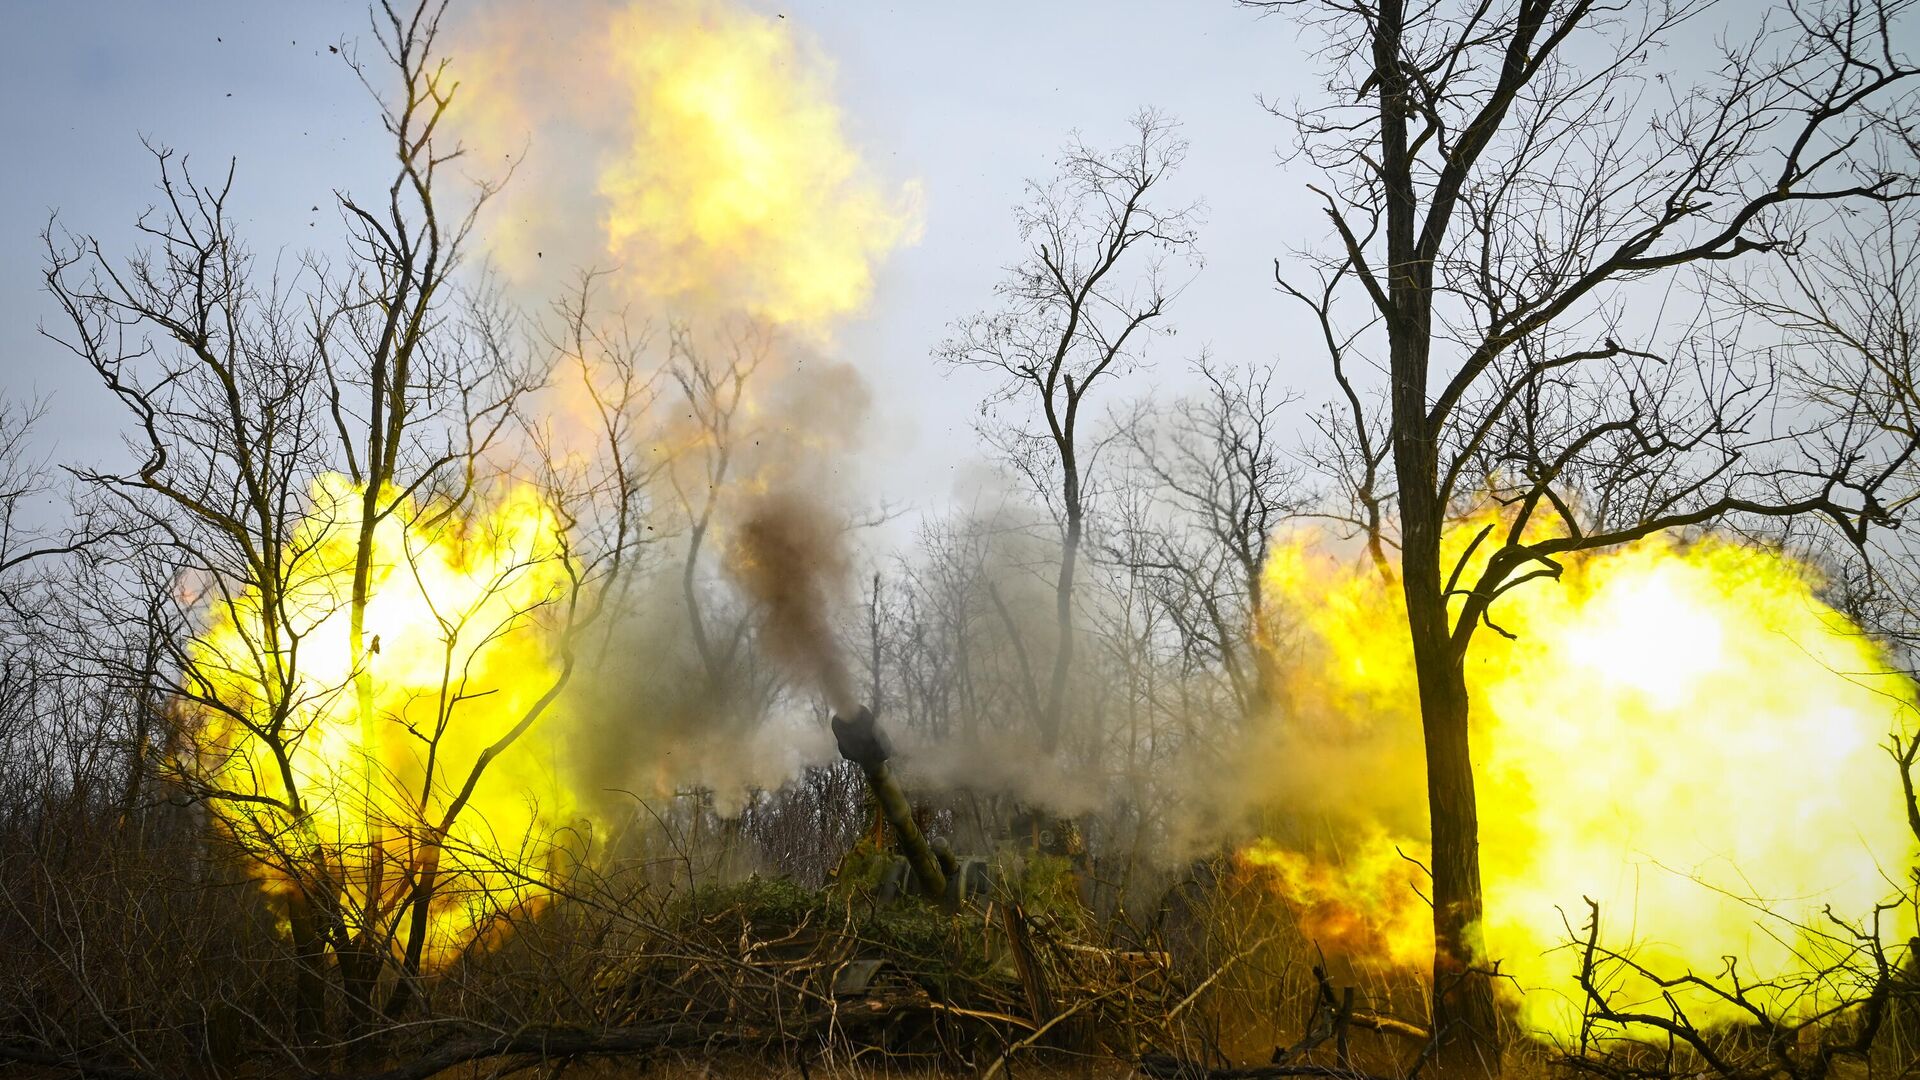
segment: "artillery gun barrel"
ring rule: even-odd
[[[860,766],[879,806],[925,897],[935,900],[943,899],[947,889],[947,874],[941,858],[913,818],[910,805],[903,790],[887,766],[891,748],[883,731],[879,728],[870,708],[864,706],[850,719],[834,714],[831,723],[841,757]]]

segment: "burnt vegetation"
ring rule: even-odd
[[[1018,257],[931,360],[992,379],[979,436],[1000,472],[974,506],[923,517],[897,551],[849,562],[838,548],[891,514],[766,492],[783,347],[763,326],[623,309],[601,269],[546,306],[527,306],[487,272],[478,225],[490,197],[444,128],[461,99],[441,49],[442,4],[378,7],[361,46],[340,50],[383,118],[394,172],[374,196],[339,195],[335,255],[262,262],[228,207],[246,162],[209,165],[154,144],[157,196],[128,252],[53,220],[45,233],[46,337],[111,393],[127,440],[117,464],[58,468],[36,455],[34,403],[0,402],[0,1060],[26,1076],[382,1078],[725,1066],[806,1076],[917,1068],[997,1077],[1068,1068],[1162,1077],[1410,1077],[1563,1071],[1621,1080],[1891,1077],[1920,1070],[1920,877],[1889,865],[1882,907],[1799,924],[1757,909],[1756,920],[1806,954],[1801,974],[1756,981],[1735,955],[1719,970],[1663,970],[1602,935],[1603,905],[1568,910],[1561,954],[1581,993],[1571,1040],[1520,1029],[1486,953],[1467,657],[1517,588],[1553,588],[1568,558],[1659,534],[1720,530],[1823,567],[1828,598],[1902,663],[1920,632],[1909,529],[1920,437],[1914,338],[1920,334],[1920,73],[1911,0],[1791,0],[1755,21],[1703,0],[1247,0],[1319,42],[1325,94],[1272,108],[1324,207],[1327,242],[1275,260],[1275,283],[1332,375],[1332,401],[1304,400],[1267,359],[1177,355],[1167,337],[1197,266],[1202,208],[1174,196],[1188,147],[1172,118],[1139,112],[1115,145],[1075,137],[1015,214]],[[1234,857],[1241,839],[1299,824],[1239,795],[1251,747],[1286,716],[1291,613],[1262,578],[1276,535],[1303,522],[1332,531],[1404,596],[1418,689],[1432,857],[1418,866],[1435,949],[1419,972],[1329,950],[1290,898]],[[559,757],[590,797],[483,797],[536,757],[557,714],[649,720]],[[324,714],[403,748],[332,774],[308,768]],[[1912,728],[1890,732],[1884,801],[1920,835]],[[381,591],[411,579],[432,615],[424,641],[381,640]],[[397,706],[375,683],[381,655],[425,648],[438,678]],[[764,766],[756,739],[781,724],[806,730],[807,764]],[[473,591],[453,596],[426,568],[441,549],[461,552]],[[620,760],[680,754],[725,776],[664,764],[648,790]],[[828,751],[866,703],[889,734]],[[1190,394],[1154,397],[1146,371],[1185,365]],[[317,627],[338,615],[346,654],[326,659]],[[1442,537],[1494,514],[1456,557]],[[1696,1018],[1680,989],[1733,1008]],[[542,517],[489,517],[519,497]]]

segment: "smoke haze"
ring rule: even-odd
[[[860,707],[829,617],[834,603],[842,598],[851,567],[841,526],[829,507],[793,489],[753,496],[745,509],[727,555],[727,571],[759,607],[760,641],[768,655],[821,692],[836,713],[852,717]]]

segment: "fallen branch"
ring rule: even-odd
[[[0,1061],[72,1072],[92,1080],[169,1080],[159,1074],[144,1069],[101,1062],[84,1062],[29,1046],[0,1042]]]
[[[780,1031],[749,1025],[673,1021],[609,1028],[537,1026],[510,1031],[486,1031],[451,1037],[408,1056],[404,1063],[383,1070],[359,1073],[326,1073],[302,1070],[293,1073],[308,1080],[427,1080],[445,1071],[477,1061],[500,1058],[525,1058],[541,1062],[589,1057],[644,1055],[663,1050],[753,1046],[795,1038],[826,1029],[824,1018],[797,1030]],[[0,1043],[0,1061],[71,1072],[89,1080],[173,1080],[155,1072],[14,1043]],[[851,1015],[872,1019],[889,1010],[878,1006],[836,1016],[839,1026],[845,1026]]]
[[[1118,993],[1122,988],[1115,988],[1098,995],[1080,1000],[1069,1008],[1055,1015],[1042,1024],[1027,1037],[1007,1047],[983,1076],[981,1080],[992,1080],[1003,1071],[1014,1054],[1035,1045],[1048,1034],[1051,1029],[1095,1004]]]
[[[1330,1080],[1388,1080],[1369,1073],[1340,1067],[1308,1064],[1282,1064],[1238,1067],[1211,1067],[1165,1055],[1144,1055],[1137,1063],[1139,1073],[1155,1080],[1265,1080],[1269,1078],[1300,1077],[1318,1077]]]
[[[725,1043],[736,1044],[753,1042],[767,1037],[753,1028],[736,1025],[694,1025],[670,1022],[606,1029],[592,1029],[542,1026],[511,1032],[454,1039],[400,1066],[376,1073],[344,1076],[313,1074],[315,1080],[424,1080],[456,1066],[490,1058],[523,1056],[541,1060],[598,1056],[641,1054],[674,1047],[690,1048]]]
[[[1376,1013],[1365,1011],[1354,1011],[1346,1017],[1349,1024],[1382,1033],[1396,1036],[1424,1044],[1431,1040],[1432,1036],[1430,1031],[1413,1023]]]
[[[967,1008],[930,1000],[924,1004],[927,1009],[965,1018],[990,1021],[1020,1027],[1030,1031],[1037,1031],[1037,1025],[1029,1019],[1003,1012]]]

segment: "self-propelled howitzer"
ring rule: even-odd
[[[887,765],[892,749],[869,707],[862,706],[852,718],[832,716],[831,725],[841,756],[861,768],[877,803],[912,871],[922,895],[931,900],[940,901],[946,898],[949,876],[955,868],[950,854],[935,848],[914,820],[906,795]]]

